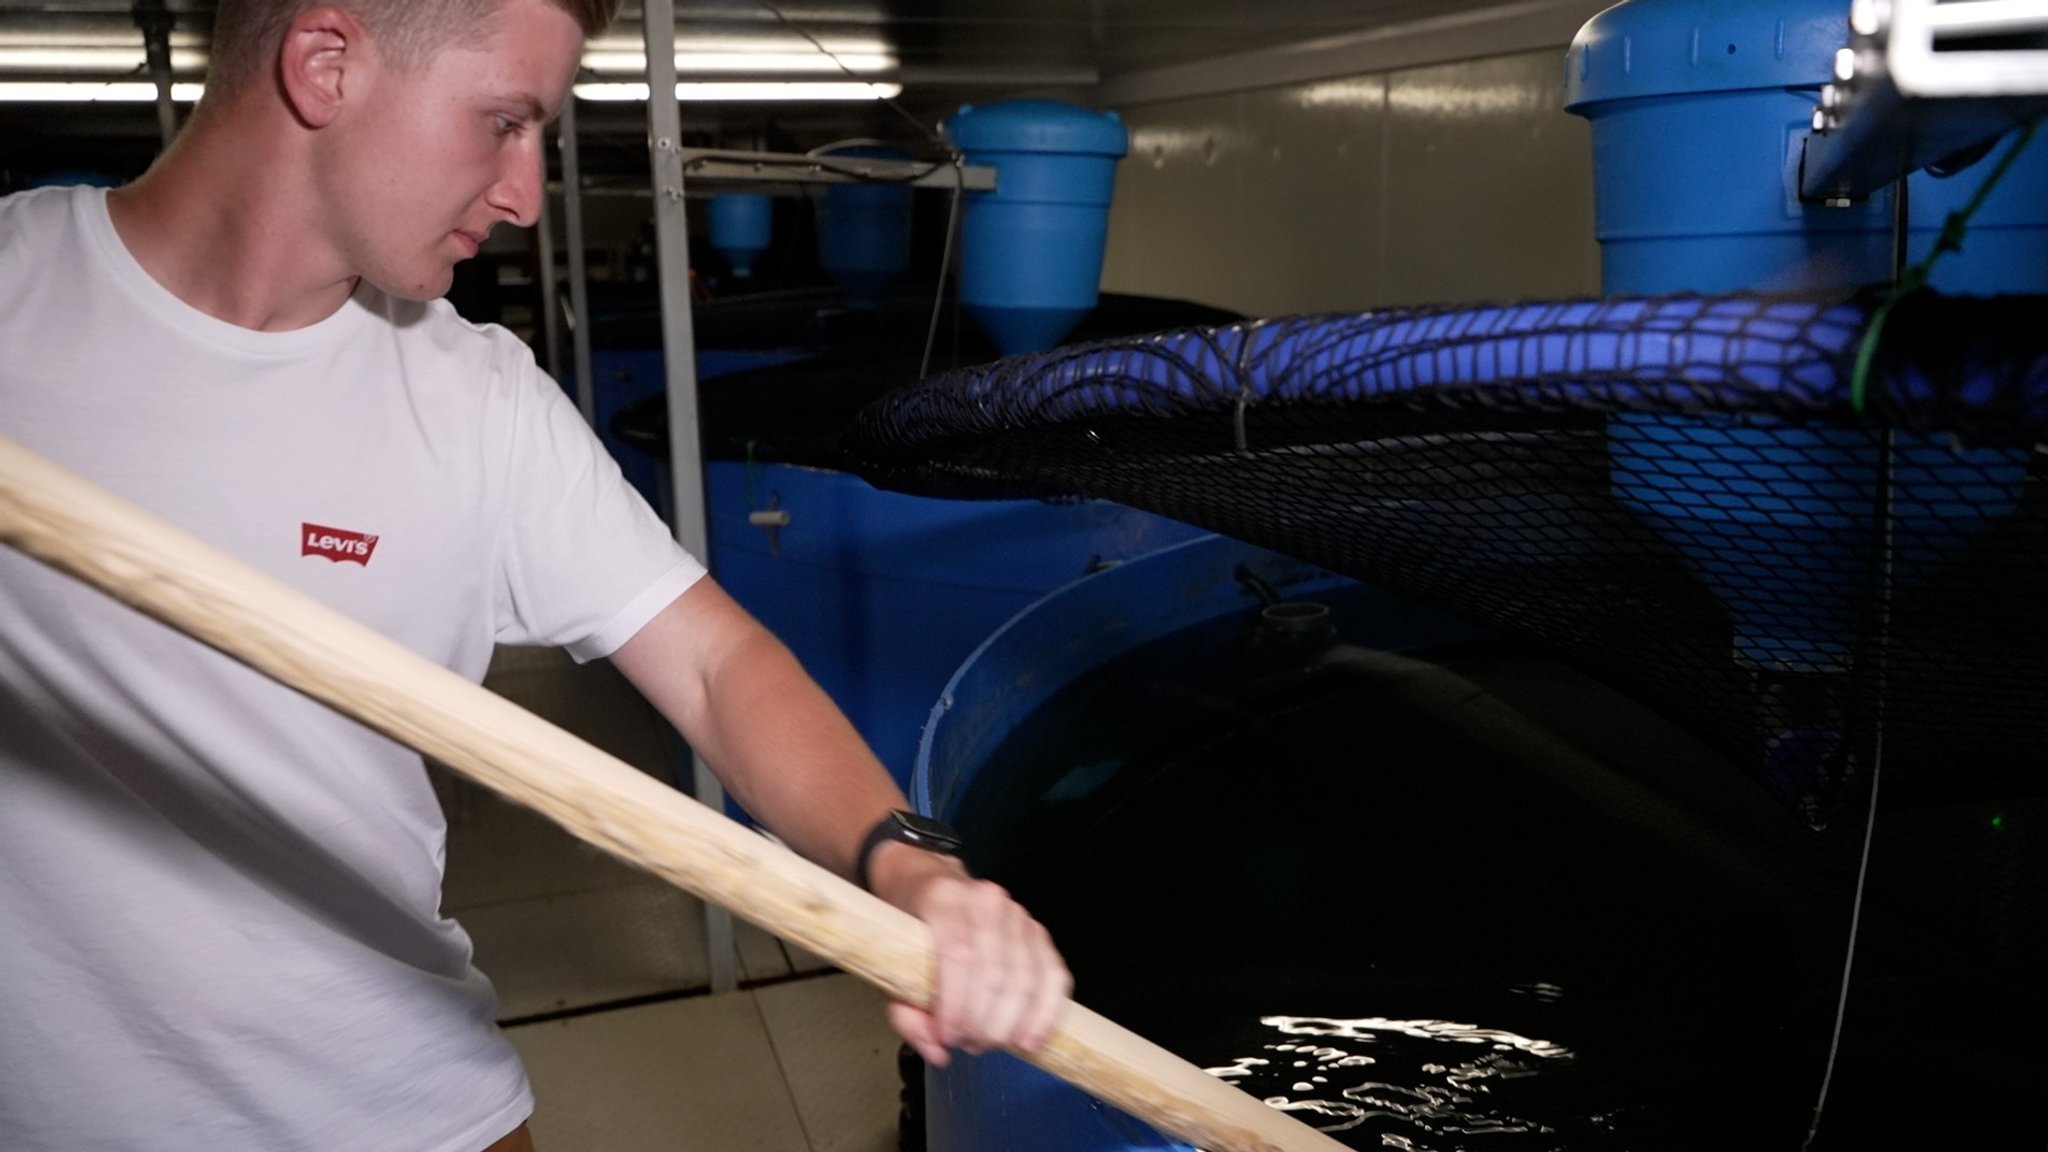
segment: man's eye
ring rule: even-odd
[[[516,120],[502,116],[496,116],[494,120],[496,132],[502,136],[511,135],[517,131],[520,125]]]

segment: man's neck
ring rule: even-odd
[[[305,165],[270,162],[276,155],[247,137],[248,120],[236,121],[233,139],[201,113],[167,154],[138,182],[108,194],[109,213],[120,240],[150,276],[191,307],[226,322],[259,331],[288,331],[316,324],[344,306],[357,282],[319,232],[314,189],[281,186]]]

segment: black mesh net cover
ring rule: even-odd
[[[2048,792],[2048,511],[2037,444],[2048,439],[2048,299],[1962,299],[1920,293],[1890,311],[1860,381],[1857,365],[1876,300],[1771,296],[1629,298],[1277,319],[1076,346],[933,377],[866,408],[849,442],[877,485],[938,496],[1105,498],[1189,522],[1414,595],[1503,635],[1533,642],[1623,688],[1751,770],[1817,826],[1843,813],[1882,743],[1886,795],[1901,802]]]

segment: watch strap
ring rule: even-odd
[[[869,830],[858,849],[856,872],[861,888],[872,891],[869,867],[874,852],[885,842],[894,841],[941,855],[959,857],[960,840],[956,832],[938,821],[898,810],[888,813]]]

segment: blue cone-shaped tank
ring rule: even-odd
[[[1579,32],[1566,59],[1567,108],[1592,121],[1598,238],[1606,293],[1846,290],[1890,281],[1893,187],[1845,207],[1806,202],[1799,195],[1800,162],[1814,107],[1848,36],[1848,5],[1837,0],[1630,0],[1599,14]],[[1886,442],[1860,429],[1794,427],[1767,420],[1622,414],[1609,421],[1615,495],[1675,547],[1731,614],[1734,658],[1759,673],[1759,702],[1769,702],[1776,678],[1829,678],[1850,668],[1871,585],[1874,513]],[[1954,448],[1944,439],[1893,435],[1889,514],[1898,544],[1883,559],[1894,593],[1926,581],[1973,537],[2016,504],[2026,471],[2024,450]],[[2048,290],[2048,148],[2021,158],[1973,218],[1963,249],[1937,263],[1934,285],[1953,294]],[[1918,173],[1907,184],[1910,260],[1926,257],[1946,217],[1970,201],[2011,139],[1991,159],[1944,180]],[[1831,720],[1792,728],[1770,738],[1763,767],[1768,781],[1787,779],[1832,754]],[[1816,823],[1827,817],[1801,782],[1788,787]],[[1731,484],[1729,460],[1755,461]]]
[[[735,277],[751,278],[754,262],[769,246],[772,235],[772,199],[761,194],[722,194],[712,198],[707,212],[712,246],[726,258]]]
[[[1889,280],[1891,188],[1844,208],[1801,202],[1798,186],[1801,155],[1820,90],[1831,78],[1834,54],[1848,43],[1848,4],[1839,0],[1628,0],[1596,16],[1576,36],[1566,59],[1566,107],[1592,122],[1597,224],[1606,292],[1627,294],[1835,289]],[[1970,224],[1970,242],[1937,265],[1935,287],[1954,293],[2038,292],[2048,273],[2048,147],[2022,157]],[[1919,173],[1910,179],[1911,259],[1925,257],[1949,214],[1965,206],[2003,150],[2014,146],[2009,138],[1990,159],[1947,179]]]
[[[820,267],[855,300],[872,300],[906,274],[910,261],[913,197],[911,188],[903,184],[862,182],[830,185],[817,202],[816,216]],[[832,157],[846,159],[910,160],[910,154],[885,146],[861,145],[826,150]]]
[[[968,195],[962,234],[961,293],[964,306],[1006,355],[1052,348],[1097,301],[1117,161],[1127,153],[1128,133],[1116,115],[1049,100],[1015,100],[983,106],[963,106],[944,126],[969,163],[997,168],[997,189]]]

